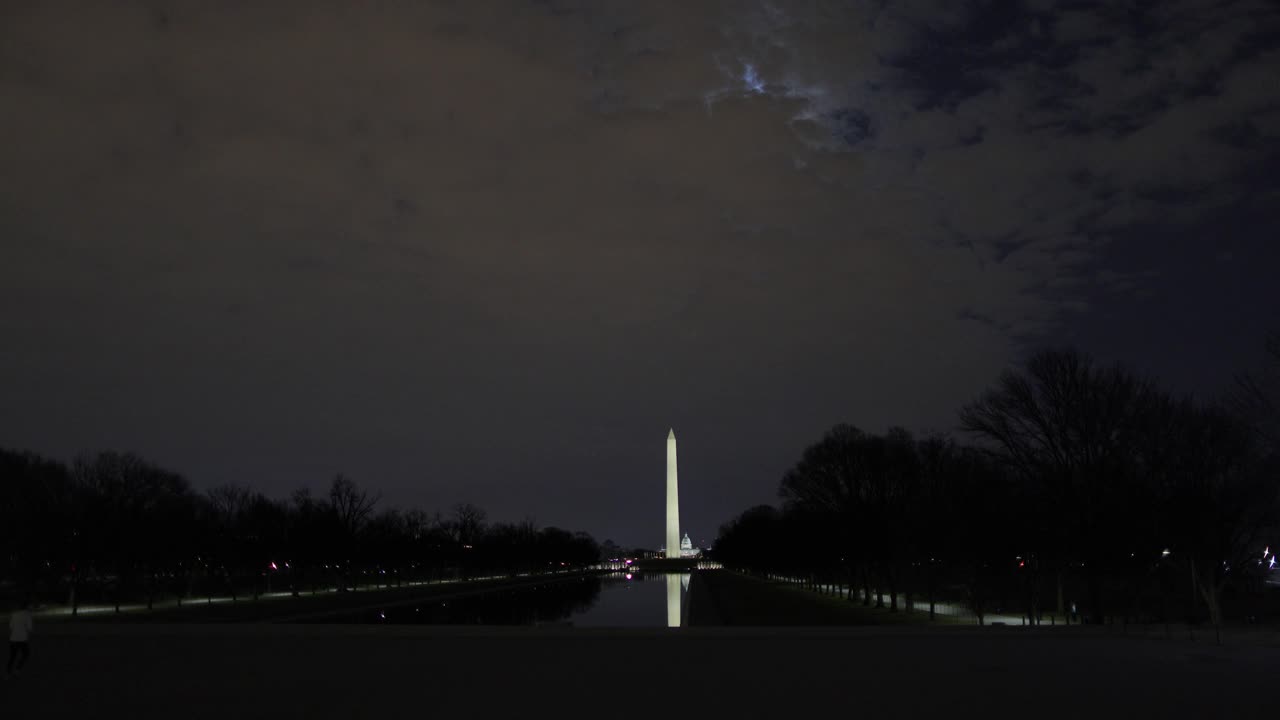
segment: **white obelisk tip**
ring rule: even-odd
[[[668,439],[674,439],[674,430],[669,428],[669,432]]]

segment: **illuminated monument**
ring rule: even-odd
[[[666,498],[666,527],[665,556],[669,559],[680,559],[681,538],[679,530],[679,506],[677,472],[677,460],[676,441],[673,428],[667,437]]]
[[[662,554],[667,558],[656,562],[665,563],[673,560],[677,561],[676,567],[688,568],[689,559],[697,557],[699,553],[686,534],[682,541],[679,525],[679,506],[676,441],[673,428],[667,437],[666,506],[666,522],[665,543]],[[665,572],[668,627],[681,627],[683,623],[682,606],[682,595],[689,590],[690,574],[673,572],[671,565],[665,565]]]
[[[667,559],[686,560],[700,558],[701,550],[693,546],[687,534],[681,537],[679,526],[679,502],[676,441],[673,430],[670,430],[667,440],[666,507],[666,520],[665,543],[661,550],[661,556]]]

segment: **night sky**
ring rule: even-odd
[[[383,493],[384,502],[446,512],[460,500],[484,506],[493,520],[533,519],[640,546],[662,543],[665,434],[673,426],[680,441],[682,520],[699,545],[742,508],[775,499],[779,477],[831,423],[952,431],[957,409],[1034,348],[1069,345],[1151,374],[1177,390],[1212,397],[1258,358],[1266,331],[1280,326],[1276,270],[1280,265],[1280,6],[1272,0],[724,2],[605,0],[198,1],[4,0],[0,17],[0,445],[70,459],[81,450],[130,450],[186,474],[197,488],[242,481],[278,498],[305,484],[319,493],[337,471]]]

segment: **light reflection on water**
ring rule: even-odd
[[[315,622],[368,624],[567,625],[582,627],[679,627],[687,624],[689,573],[638,573],[630,575],[619,572],[606,575],[562,580],[522,588],[502,590],[449,600],[427,600],[419,604],[398,605],[323,618]]]
[[[690,578],[690,573],[677,574],[668,572],[665,577],[666,593],[667,627],[681,627],[684,623],[684,617],[681,610],[687,606],[687,602],[682,602],[688,590]]]
[[[679,627],[686,624],[687,592],[690,577],[689,573],[677,574],[648,573],[634,575],[631,580],[611,578],[605,581],[600,597],[592,606],[574,614],[568,621],[577,627]]]

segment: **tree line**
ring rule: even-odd
[[[590,535],[532,523],[488,523],[485,510],[468,503],[457,504],[446,515],[381,506],[380,498],[344,475],[335,475],[323,497],[301,488],[286,499],[272,499],[243,484],[228,484],[199,493],[182,476],[129,453],[106,452],[82,455],[68,465],[32,453],[0,450],[0,594],[42,603],[67,603],[75,611],[80,605],[145,603],[149,609],[162,600],[182,602],[216,595],[255,599],[266,592],[314,593],[321,589],[347,590],[480,575],[531,573],[586,566],[600,559],[600,547]]]
[[[729,567],[795,578],[815,588],[841,588],[850,600],[893,610],[920,602],[948,601],[965,603],[980,619],[997,610],[1021,615],[1027,622],[1120,619],[1136,621],[1255,619],[1266,612],[1265,582],[1280,577],[1274,554],[1280,541],[1280,422],[1280,337],[1268,344],[1272,364],[1265,373],[1240,378],[1233,398],[1213,403],[1178,397],[1120,366],[1106,367],[1073,350],[1040,352],[958,412],[963,442],[947,436],[917,437],[898,427],[879,435],[838,424],[807,450],[779,484],[780,505],[751,508],[721,528],[714,555]]]

